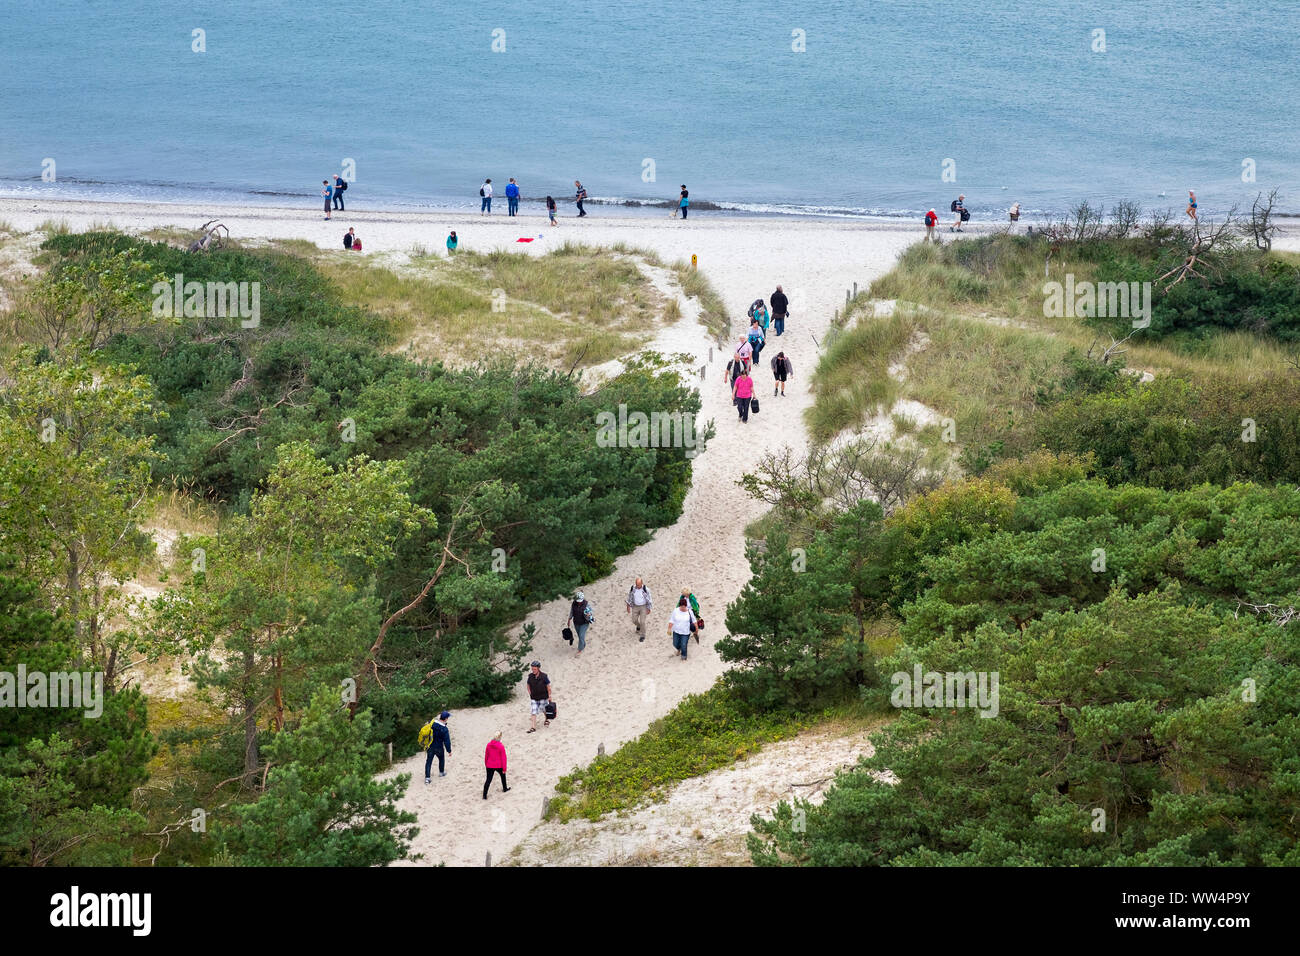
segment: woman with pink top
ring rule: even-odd
[[[500,775],[503,793],[509,791],[506,780],[507,759],[505,749],[501,741],[502,733],[498,732],[486,746],[485,757],[486,777],[483,789],[483,800],[487,799],[489,787],[495,773]]]
[[[735,378],[733,386],[733,396],[738,409],[740,421],[747,423],[749,415],[751,400],[753,396],[753,381],[747,370],[742,370],[740,375]]]

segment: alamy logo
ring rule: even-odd
[[[58,893],[51,896],[50,925],[54,927],[129,927],[137,937],[150,935],[151,929],[151,893],[81,893],[78,886],[73,885],[69,893]]]
[[[613,411],[602,411],[596,415],[597,434],[596,441],[598,447],[673,448],[685,448],[687,458],[694,457],[697,447],[694,416],[681,412],[654,412],[649,415],[639,411],[629,413],[626,404],[619,403],[617,417]]]
[[[891,675],[891,682],[894,686],[890,699],[893,706],[899,708],[974,708],[980,710],[980,716],[986,718],[996,717],[999,710],[999,672],[924,672],[918,663],[911,674],[900,671]]]
[[[183,274],[177,273],[171,283],[163,281],[156,282],[150,291],[153,296],[152,315],[161,318],[214,318],[239,317],[243,328],[257,328],[260,323],[260,282],[185,282]]]
[[[24,664],[18,664],[16,672],[0,671],[0,708],[60,708],[85,709],[85,718],[96,719],[102,715],[103,691],[103,672],[28,672]]]
[[[1152,282],[1110,282],[1096,283],[1089,281],[1076,282],[1073,273],[1066,273],[1064,285],[1055,281],[1044,283],[1043,290],[1045,297],[1043,311],[1044,317],[1103,317],[1132,318],[1132,328],[1147,328],[1151,325]]]

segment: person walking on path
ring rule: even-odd
[[[506,194],[508,206],[508,216],[516,216],[518,211],[519,199],[520,194],[518,186],[514,178],[510,178],[506,190]]]
[[[480,189],[481,205],[481,216],[490,214],[493,191],[490,178],[484,180],[484,182]]]
[[[557,211],[556,203],[553,197],[548,195],[546,198],[546,206],[549,218],[549,222],[551,226],[558,226],[556,215]]]
[[[637,577],[633,585],[629,590],[626,602],[628,614],[632,616],[640,643],[645,641],[645,625],[646,619],[652,608],[652,597],[642,578]]]
[[[783,291],[781,285],[777,285],[775,291],[770,297],[770,302],[773,324],[777,336],[783,335],[785,322],[788,315],[788,298]]]
[[[578,217],[583,217],[587,215],[583,206],[588,197],[587,192],[579,180],[575,180],[575,200],[578,212]]]
[[[755,365],[761,360],[761,351],[765,344],[765,333],[757,317],[752,320],[747,340],[752,349],[752,361]]]
[[[953,200],[950,208],[956,215],[954,222],[949,231],[961,231],[961,225],[968,217],[964,205],[964,194],[961,194],[957,199]]]
[[[453,253],[457,250],[458,244],[458,238],[456,232],[452,229],[446,241],[446,247],[449,254]]]
[[[500,775],[503,793],[510,791],[506,781],[507,759],[505,748],[501,741],[502,733],[498,731],[485,748],[485,760],[486,776],[483,788],[483,800],[487,799],[489,788],[495,773]]]
[[[333,209],[341,211],[345,211],[343,193],[347,188],[347,184],[341,175],[336,174],[334,178]]]
[[[677,606],[672,613],[668,630],[673,642],[675,656],[679,656],[684,662],[687,658],[687,652],[691,636],[696,633],[697,628],[695,616],[691,609],[686,595],[681,595]]]
[[[682,184],[679,202],[680,215],[683,220],[687,219],[689,208],[689,193],[685,185],[686,184]]]
[[[590,625],[594,619],[594,613],[590,604],[586,599],[582,591],[577,591],[571,605],[568,623],[572,624],[578,640],[578,650],[575,657],[580,656],[585,649],[586,644],[585,636]]]
[[[748,338],[743,338],[735,353],[735,357],[741,360],[743,371],[748,371],[750,366],[753,354],[753,349]],[[733,374],[733,384],[735,380],[735,376]]]
[[[1197,218],[1197,213],[1198,203],[1194,191],[1188,190],[1188,205],[1186,211],[1187,215],[1195,221]]]
[[[541,664],[540,660],[533,660],[530,666],[530,672],[527,678],[527,685],[530,701],[530,729],[526,732],[531,733],[536,731],[536,717],[540,710],[544,714],[544,726],[549,725],[550,720],[546,713],[546,704],[552,700],[552,685],[550,679],[541,669]]]
[[[749,412],[751,400],[753,396],[753,381],[747,370],[742,370],[740,376],[734,380],[733,393],[735,404],[737,405],[740,422],[748,423]]]
[[[771,366],[774,378],[774,398],[779,393],[783,398],[785,394],[785,383],[792,374],[792,364],[783,351],[777,354],[771,361]]]
[[[425,784],[431,783],[431,768],[433,760],[436,754],[440,777],[445,777],[445,756],[450,755],[452,749],[451,740],[446,722],[452,714],[444,709],[435,721],[431,722],[432,738],[427,750],[425,773]]]
[[[923,242],[934,242],[934,233],[937,222],[937,213],[933,208],[925,214],[924,220],[926,232]]]
[[[334,191],[328,180],[323,180],[323,188],[321,194],[324,200],[324,205],[325,219],[328,220],[332,219],[331,212],[331,203]]]

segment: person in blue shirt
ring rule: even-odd
[[[325,220],[331,219],[331,203],[334,191],[328,180],[323,180],[322,196],[324,201]]]
[[[510,178],[509,182],[506,188],[506,194],[508,205],[508,216],[517,216],[519,201],[519,188],[514,178]]]
[[[425,783],[431,783],[431,771],[432,761],[436,755],[438,761],[440,777],[445,777],[445,757],[450,754],[452,749],[449,731],[446,722],[451,716],[450,712],[444,710],[440,713],[439,718],[432,723],[433,739],[427,751],[425,774]]]
[[[446,241],[446,247],[449,254],[456,251],[458,244],[458,240],[456,232],[452,230]]]

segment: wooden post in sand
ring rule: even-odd
[[[549,811],[550,801],[549,797],[544,797],[542,803],[542,812],[541,819],[544,821],[547,817]]]
[[[848,289],[846,289],[846,308],[850,301],[851,297]]]
[[[485,867],[491,867],[492,863],[491,862],[491,854],[489,850],[485,856]]]
[[[853,296],[856,297],[858,293],[858,284],[855,280],[853,287]]]
[[[388,742],[387,747],[387,754],[388,762],[390,765],[393,761],[393,746],[392,742]]]
[[[698,262],[696,254],[692,254],[691,259],[691,266],[693,270],[697,269],[697,264]]]
[[[598,756],[605,756],[605,746],[602,741],[598,746]]]

